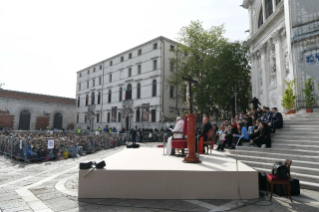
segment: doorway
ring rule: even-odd
[[[20,114],[19,125],[19,129],[22,130],[30,130],[30,129],[31,113],[27,110],[23,110]]]

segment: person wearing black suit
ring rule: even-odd
[[[207,140],[207,134],[212,127],[213,129],[213,127],[209,121],[209,119],[210,118],[206,117],[204,118],[203,119],[203,129],[200,135],[199,136],[199,154],[205,153],[205,150],[203,142]],[[196,153],[197,151],[197,144],[196,146]]]
[[[249,103],[252,103],[254,108],[255,111],[258,107],[258,105],[262,105],[261,104],[257,98],[255,97],[253,97],[252,101],[251,99]]]
[[[132,140],[133,145],[135,145],[136,141],[136,137],[137,135],[136,131],[132,128],[131,130]]]
[[[282,114],[278,112],[276,107],[273,107],[272,110],[273,116],[271,120],[271,121],[272,122],[267,125],[272,128],[272,132],[274,132],[275,134],[276,129],[281,129],[283,126],[283,119]]]
[[[267,124],[270,125],[268,124],[272,122],[273,113],[272,110],[271,112],[268,106],[265,111],[266,111],[265,118],[266,119],[264,119]]]
[[[269,148],[271,147],[271,143],[270,130],[267,124],[265,123],[260,123],[259,130],[259,135],[252,140],[250,141],[250,145],[248,146],[255,146],[260,147],[264,144],[266,144],[266,147]]]

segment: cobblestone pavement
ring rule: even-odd
[[[105,211],[109,212],[142,211],[140,212],[155,211],[165,212],[172,211],[196,211],[200,212],[213,211],[233,211],[266,212],[271,211],[275,212],[286,211],[319,212],[319,192],[301,189],[302,194],[297,197],[293,197],[294,204],[284,197],[274,196],[272,203],[269,202],[269,196],[263,199],[246,201],[220,200],[152,200],[118,199],[77,199],[78,175],[78,166],[79,162],[84,161],[97,160],[120,151],[123,147],[119,147],[109,150],[103,150],[93,154],[78,158],[51,162],[27,164],[12,160],[2,155],[0,157],[0,211],[6,212],[17,211],[22,212],[34,211],[38,212],[57,211],[73,212],[80,211]]]

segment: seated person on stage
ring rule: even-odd
[[[204,141],[208,140],[207,139],[207,134],[209,131],[209,130],[213,128],[210,122],[209,123],[209,119],[210,118],[207,117],[203,118],[203,128],[202,132],[199,136],[199,151],[198,149],[199,154],[204,154],[205,152],[204,145]],[[197,144],[196,146],[196,151],[197,149]]]
[[[276,107],[273,107],[272,110],[273,116],[271,120],[271,123],[268,123],[268,126],[272,128],[272,132],[274,132],[274,134],[276,129],[281,129],[283,126],[283,119],[282,114],[278,112]]]
[[[240,134],[233,134],[233,143],[230,149],[235,149],[235,147],[239,139],[242,139],[239,141],[244,142],[249,142],[249,134],[247,132],[246,126],[245,128],[242,123],[239,123],[238,126],[238,133]]]
[[[262,145],[266,145],[267,148],[269,148],[271,147],[271,143],[270,130],[267,124],[265,123],[260,123],[258,133],[253,134],[258,136],[250,140],[250,145],[248,146],[254,146],[261,147]],[[251,136],[250,138],[252,138]]]
[[[184,122],[181,117],[177,117],[176,119],[176,123],[174,129],[172,129],[173,134],[174,138],[183,138],[183,132]],[[167,146],[166,150],[168,155],[172,155],[172,136],[168,138]]]

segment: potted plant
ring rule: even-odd
[[[294,89],[298,86],[294,86],[296,79],[293,80],[289,82],[285,80],[284,80],[286,84],[287,85],[281,102],[284,109],[286,109],[287,112],[286,115],[291,114],[295,114],[296,112],[296,110],[294,110],[295,106],[295,103],[296,95],[294,95]]]
[[[314,84],[312,80],[312,78],[308,78],[308,80],[303,84],[305,85],[303,91],[305,95],[305,102],[307,109],[306,107],[306,112],[308,113],[312,113],[313,111],[314,110],[310,107],[313,107],[315,103],[314,96]]]

